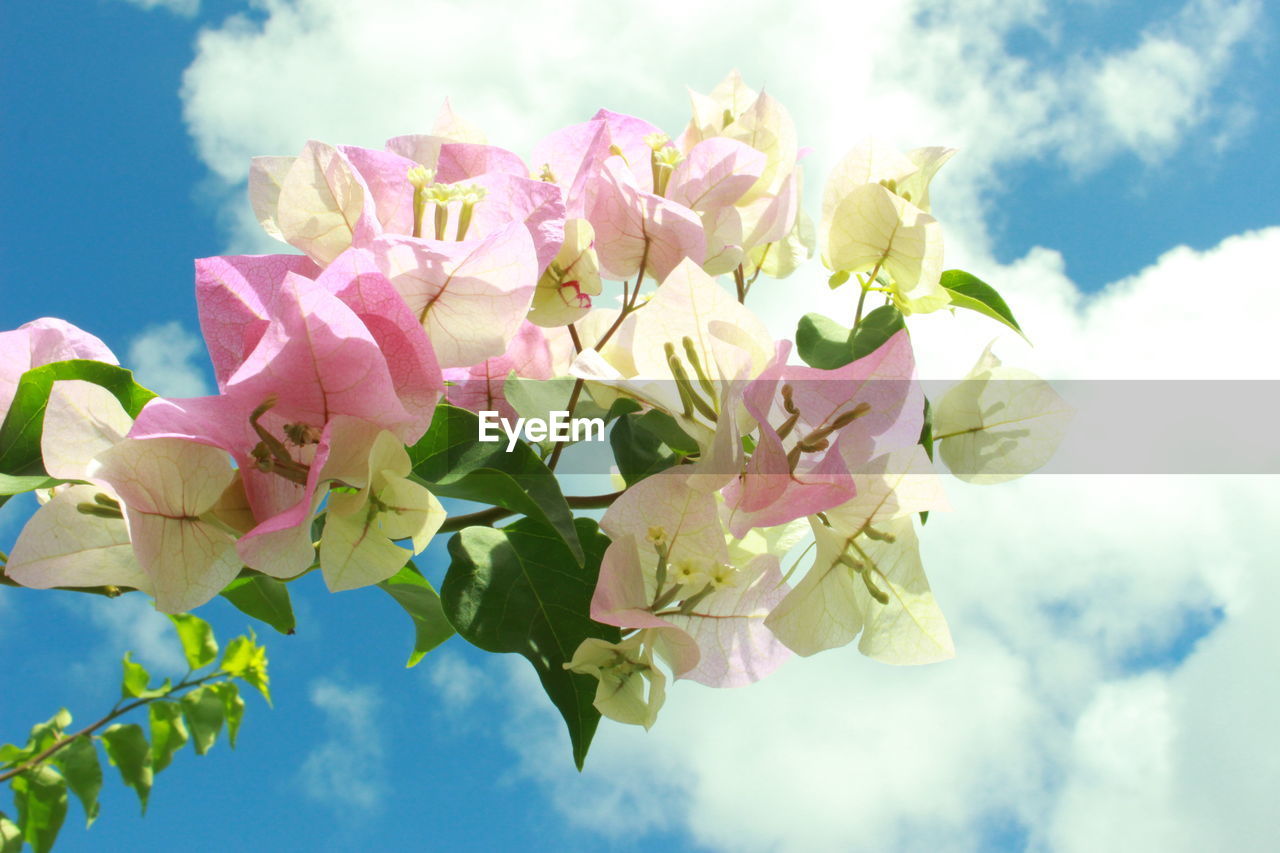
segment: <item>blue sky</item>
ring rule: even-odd
[[[374,1],[358,27],[331,1],[241,3],[207,1],[192,16],[122,1],[5,5],[0,59],[0,328],[60,315],[100,336],[125,360],[145,332],[173,323],[196,331],[191,259],[227,251],[271,251],[265,238],[251,236],[241,179],[248,155],[292,153],[308,137],[375,145],[384,136],[427,128],[442,96],[514,149],[601,106],[651,116],[674,133],[685,119],[684,83],[706,92],[731,67],[765,82],[796,114],[802,139],[817,148],[806,205],[814,211],[824,167],[858,139],[868,120],[904,147],[945,142],[963,150],[934,184],[950,252],[1002,290],[1038,342],[1035,352],[1005,342],[1014,356],[1044,370],[1104,375],[1120,358],[1133,375],[1167,378],[1204,367],[1184,352],[1192,333],[1215,355],[1209,375],[1277,377],[1266,333],[1280,313],[1265,284],[1276,248],[1277,21],[1260,3],[947,4],[929,11],[859,11],[866,34],[854,52],[836,35],[851,27],[803,19],[810,5],[754,3],[745,17],[770,27],[725,24],[710,13],[671,33],[651,21],[617,35],[603,11],[512,13],[532,44],[507,43],[473,9]],[[678,689],[651,735],[604,731],[587,775],[575,775],[554,720],[539,707],[519,662],[492,661],[457,639],[406,672],[410,623],[390,599],[374,589],[330,596],[315,582],[294,587],[300,630],[293,638],[261,632],[269,645],[275,710],[251,697],[239,748],[183,757],[160,777],[144,820],[130,794],[113,780],[104,791],[103,818],[84,833],[74,807],[57,849],[108,850],[179,843],[191,849],[876,849],[877,838],[904,848],[1087,849],[1096,839],[1187,840],[1248,850],[1267,812],[1230,778],[1217,778],[1209,749],[1254,779],[1280,781],[1275,763],[1253,764],[1273,738],[1263,696],[1238,691],[1256,666],[1274,673],[1276,629],[1262,626],[1255,602],[1275,590],[1259,530],[1275,525],[1275,482],[1031,482],[996,495],[957,485],[955,510],[924,531],[931,576],[963,658],[934,671],[889,671],[852,653],[791,663],[777,684],[707,696],[710,690]],[[114,702],[117,659],[130,646],[162,668],[153,619],[141,605],[70,594],[0,590],[0,663],[20,676],[0,696],[0,740],[16,740],[65,703],[79,722]],[[134,350],[143,381],[189,391],[208,381],[202,352],[186,357],[181,330]],[[1195,703],[1214,691],[1238,708],[1239,740],[1224,740],[1222,720]],[[0,511],[0,549],[8,550],[30,505],[16,500]],[[219,600],[200,611],[228,639],[246,624]],[[988,327],[945,329],[938,340],[976,343],[961,371],[992,334]],[[1123,340],[1102,314],[1144,311],[1144,327]],[[1205,332],[1196,317],[1209,308],[1248,307]],[[801,729],[835,717],[830,741],[805,739]],[[763,807],[741,779],[758,778],[777,809]],[[439,579],[442,541],[417,561]],[[843,775],[819,757],[823,747],[849,764]],[[770,304],[794,328],[783,292]]]

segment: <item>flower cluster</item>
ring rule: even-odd
[[[929,183],[953,151],[935,147],[900,153],[874,141],[853,148],[826,181],[817,226],[802,210],[803,157],[787,109],[732,74],[708,95],[692,93],[692,120],[675,138],[641,118],[606,111],[543,138],[525,158],[490,143],[446,104],[430,134],[393,137],[382,150],[309,141],[295,157],[255,157],[249,173],[249,199],[264,230],[301,253],[203,258],[196,262],[196,302],[219,390],[213,397],[147,400],[75,365],[116,363],[101,341],[60,321],[42,320],[0,335],[0,471],[42,499],[3,568],[8,580],[30,587],[110,587],[144,590],[168,613],[199,607],[244,574],[288,581],[317,568],[333,592],[388,581],[441,530],[459,530],[439,604],[454,629],[485,649],[526,653],[555,701],[590,684],[597,712],[649,727],[665,697],[666,671],[712,686],[741,686],[769,674],[786,659],[851,643],[887,663],[930,663],[953,655],[951,636],[922,571],[914,518],[947,506],[932,460],[935,425],[944,423],[971,480],[994,464],[1002,478],[1036,468],[1025,433],[992,439],[1003,449],[988,460],[974,448],[999,389],[980,383],[1000,362],[984,354],[973,386],[930,407],[919,384],[904,315],[962,306],[1018,327],[996,291],[965,273],[943,270],[941,226],[929,213]],[[563,408],[610,419],[621,487],[614,495],[565,499],[554,484],[561,444],[520,445],[520,466],[493,461],[494,448],[444,428],[442,412],[496,412],[510,418],[546,412],[556,393]],[[809,314],[793,341],[777,339],[746,303],[761,277],[787,278],[818,248],[832,285],[858,284],[853,328]],[[588,586],[580,607],[554,611],[518,585],[564,584],[556,571]],[[39,454],[25,467],[5,462],[26,434],[32,406],[40,410]],[[450,520],[436,495],[490,502],[492,512]],[[510,636],[523,606],[560,647]],[[562,565],[540,577],[549,552],[525,547],[534,530],[564,549]],[[489,619],[487,595],[504,584],[522,591]],[[574,506],[608,507],[598,523],[555,513]],[[514,512],[530,518],[468,537],[466,521],[492,526]],[[863,316],[868,294],[883,294],[884,305]],[[512,558],[523,568],[515,580],[502,572]]]

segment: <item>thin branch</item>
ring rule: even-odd
[[[63,749],[79,737],[91,736],[96,730],[135,709],[159,699],[168,699],[180,691],[188,690],[216,678],[230,675],[224,671],[219,670],[190,682],[182,682],[158,696],[141,698],[124,706],[115,709],[97,721],[73,734],[64,736],[46,749],[17,766],[0,774],[0,784],[38,766]]]
[[[596,343],[594,347],[597,351],[602,350],[604,346],[621,325],[623,321],[636,306],[646,270],[650,241],[646,237],[637,276],[635,288],[628,299],[625,290],[626,286],[624,282],[624,300],[623,307],[615,321],[600,339]]]
[[[585,381],[581,378],[576,378],[568,403],[567,408],[570,417],[572,417],[581,394]],[[548,462],[548,469],[554,470],[566,443],[561,441],[556,441],[550,458]]]

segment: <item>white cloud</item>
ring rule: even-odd
[[[103,631],[106,636],[103,654],[116,659],[126,651],[132,651],[134,659],[145,665],[157,676],[180,676],[187,670],[179,640],[168,617],[155,610],[151,599],[141,594],[128,594],[112,599],[94,595],[63,593],[63,602],[70,608],[86,616],[89,622]]]
[[[917,670],[883,667],[846,650],[796,662],[747,691],[713,691],[679,684],[650,734],[605,723],[582,779],[570,769],[560,722],[551,714],[530,713],[509,737],[527,772],[544,781],[567,818],[610,835],[681,826],[711,848],[743,850],[983,849],[994,827],[1011,820],[1026,827],[1033,849],[1096,850],[1101,839],[1166,840],[1166,848],[1255,849],[1280,772],[1277,737],[1267,715],[1280,696],[1259,684],[1257,673],[1272,671],[1280,632],[1264,605],[1276,595],[1270,532],[1280,524],[1278,477],[1033,477],[994,488],[949,484],[954,512],[934,514],[922,535],[925,564],[953,628],[960,656],[953,663]],[[1280,312],[1269,281],[1249,272],[1280,251],[1280,227],[1234,237],[1205,252],[1173,249],[1147,269],[1088,298],[1073,288],[1054,253],[1037,249],[999,277],[1038,344],[1033,352],[1006,335],[1008,358],[1062,376],[1172,378],[1239,375],[1274,376],[1271,336]],[[915,336],[923,359],[939,376],[960,352],[976,353],[998,328],[982,317],[918,317]],[[1179,667],[1130,676],[1130,660],[1170,659],[1190,616],[1219,610],[1225,619]],[[1208,304],[1204,281],[1236,281],[1236,298],[1260,310],[1242,313],[1227,334],[1212,335],[1198,306]],[[541,703],[536,682],[524,677],[516,702]],[[1189,341],[1213,354],[1204,368],[1205,353],[1183,355]]]
[[[431,655],[424,661],[426,676],[434,690],[433,698],[437,699],[444,710],[452,714],[460,714],[468,710],[476,699],[488,694],[491,686],[489,677],[484,670],[467,662],[456,652],[445,650]]]
[[[1120,837],[1213,849],[1257,849],[1280,776],[1272,712],[1280,695],[1259,673],[1273,672],[1280,632],[1263,605],[1277,594],[1268,531],[1280,527],[1275,478],[1040,477],[994,488],[951,486],[954,513],[934,515],[921,538],[933,586],[951,621],[960,658],[926,669],[889,669],[845,650],[797,662],[748,690],[714,691],[679,683],[652,733],[604,724],[584,775],[573,772],[565,737],[526,664],[517,660],[510,744],[567,818],[595,832],[628,838],[653,829],[682,829],[715,850],[983,850],[1007,823],[1025,828],[1032,849],[1091,849]],[[502,24],[518,38],[495,38],[473,6],[369,0],[353,20],[337,0],[264,0],[265,23],[236,19],[202,34],[183,89],[187,121],[201,157],[230,187],[241,182],[252,154],[293,153],[309,137],[376,146],[389,135],[426,130],[442,97],[515,151],[604,104],[677,130],[684,122],[683,83],[705,90],[734,64],[790,105],[819,176],[871,123],[901,145],[948,144],[964,148],[939,181],[937,212],[948,229],[948,263],[989,272],[1036,343],[1034,351],[1007,334],[997,346],[1005,359],[1059,377],[1275,377],[1274,328],[1280,309],[1265,271],[1280,250],[1280,227],[1239,235],[1207,251],[1173,248],[1149,267],[1091,297],[1076,289],[1058,252],[1041,247],[1003,268],[992,261],[983,207],[1004,168],[1039,157],[1085,171],[1131,153],[1148,162],[1168,160],[1194,134],[1230,134],[1251,109],[1229,79],[1263,12],[1258,2],[1189,2],[1182,11],[1102,49],[1086,48],[1036,62],[1008,54],[1009,36],[1029,29],[1055,44],[1057,21],[1047,3],[976,0],[928,4],[770,2],[686,5],[679,27],[660,14],[620,20],[617,5],[571,1],[551,12],[532,3],[502,10]],[[982,317],[941,314],[913,321],[924,374],[960,376],[998,328]],[[780,334],[792,331],[801,308],[795,289],[823,295],[801,307],[849,320],[848,292],[827,292],[814,271],[780,287],[756,305]],[[1175,646],[1186,616],[1219,607],[1225,620],[1176,668],[1134,675],[1126,662]],[[462,705],[474,694],[444,658],[430,678]]]
[[[299,770],[299,779],[308,796],[345,810],[353,806],[367,812],[376,810],[384,790],[384,745],[376,713],[383,701],[373,686],[345,686],[326,679],[316,679],[310,686],[310,701],[325,717],[326,739],[312,749]]]
[[[204,360],[204,348],[200,338],[189,332],[177,320],[145,329],[130,341],[126,365],[132,369],[138,382],[163,396],[176,398],[200,396],[210,393],[204,370],[200,365]]]
[[[146,10],[161,8],[182,16],[190,17],[198,13],[200,6],[200,0],[124,0],[127,2]]]
[[[248,210],[242,187],[253,154],[294,154],[307,138],[377,146],[388,136],[428,130],[442,98],[450,96],[459,112],[491,131],[494,142],[522,152],[553,128],[581,120],[599,106],[646,116],[675,134],[688,118],[682,90],[687,83],[705,91],[736,64],[755,85],[764,85],[792,109],[806,144],[816,148],[809,174],[820,174],[870,129],[902,145],[950,144],[965,151],[947,170],[947,190],[937,202],[944,221],[976,251],[984,246],[980,194],[998,180],[1000,171],[1024,161],[1053,156],[1077,168],[1093,167],[1126,150],[1153,161],[1171,155],[1188,133],[1202,127],[1237,128],[1250,110],[1241,95],[1224,88],[1262,13],[1257,0],[1190,0],[1181,12],[1128,36],[1111,52],[1082,47],[1037,63],[1008,54],[1008,39],[1029,30],[1052,38],[1055,22],[1045,2],[968,0],[924,4],[853,2],[836,6],[818,1],[685,4],[678,27],[667,16],[638,11],[621,20],[616,6],[580,0],[555,5],[510,4],[498,11],[508,38],[494,37],[491,18],[458,1],[429,4],[368,0],[354,18],[340,0],[262,0],[264,22],[235,15],[218,27],[202,29],[182,90],[185,116],[200,156],[225,183],[234,220],[233,249],[270,251]]]

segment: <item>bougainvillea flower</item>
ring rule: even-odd
[[[851,642],[861,632],[859,648],[864,654],[884,662],[898,664],[925,664],[954,657],[954,648],[947,624],[931,592],[921,564],[912,516],[903,514],[853,532],[824,525],[818,517],[810,518],[817,544],[817,557],[806,575],[766,619],[766,624],[789,649],[806,656]]]
[[[477,412],[484,411],[496,411],[513,422],[520,416],[505,399],[504,384],[510,374],[529,379],[544,380],[552,378],[552,354],[546,335],[540,327],[526,321],[512,340],[505,353],[467,368],[450,368],[444,372],[445,378],[452,383],[445,391],[450,404]]]
[[[271,323],[242,365],[228,378],[223,396],[178,400],[153,400],[142,412],[130,435],[134,437],[172,437],[196,441],[231,452],[244,474],[244,487],[259,527],[241,541],[242,556],[251,567],[276,576],[290,577],[311,563],[309,532],[294,533],[308,515],[317,486],[307,472],[321,449],[328,451],[324,436],[330,422],[338,416],[358,417],[408,440],[420,435],[425,424],[402,406],[384,353],[364,323],[346,304],[320,284],[291,273],[285,277],[268,312]],[[269,547],[255,546],[254,538],[273,534]],[[334,275],[347,282],[341,267]]]
[[[610,153],[620,158],[640,191],[646,193],[655,193],[651,163],[654,150],[654,140],[667,138],[657,126],[637,117],[600,109],[591,119],[605,123],[608,130]]]
[[[395,137],[387,141],[386,148],[431,169],[436,167],[441,146],[452,142],[485,145],[488,139],[480,128],[456,115],[453,111],[450,101],[446,97],[430,134],[408,135]]]
[[[955,151],[942,148],[919,149],[906,156],[874,139],[855,148],[847,154],[825,184],[819,235],[824,265],[836,272],[872,272],[888,281],[896,305],[905,313],[937,311],[951,300],[940,284],[943,245],[941,227],[927,212],[929,180]]]
[[[564,240],[565,209],[560,189],[549,183],[504,173],[485,173],[465,182],[484,191],[484,197],[475,204],[467,236],[472,239],[484,237],[502,230],[509,224],[515,222],[521,223],[527,228],[535,249],[538,273],[544,270],[557,255]],[[457,218],[460,203],[454,201],[450,211],[451,222]]]
[[[381,230],[377,220],[375,203],[367,185],[350,161],[337,147],[311,139],[281,177],[277,190],[270,182],[274,174],[265,168],[255,172],[260,178],[251,183],[250,195],[260,221],[266,221],[268,233],[278,232],[286,242],[303,251],[319,264],[325,265],[350,246],[358,230],[372,236]],[[271,205],[274,196],[274,212]]]
[[[533,174],[543,180],[558,185],[563,193],[567,219],[584,218],[589,190],[594,191],[594,182],[605,160],[610,156],[610,136],[608,126],[604,121],[595,120],[556,130],[534,146],[532,158]]]
[[[737,72],[733,72],[710,96],[701,96],[690,90],[693,118],[680,141],[681,149],[687,152],[703,140],[720,137],[736,140],[751,146],[765,155],[767,163],[755,184],[744,194],[743,203],[776,194],[794,167],[799,152],[794,123],[785,107],[765,92],[755,93],[743,84]]]
[[[784,644],[803,656],[849,643],[866,625],[873,636],[877,631],[866,622],[873,589],[888,596],[889,588],[876,584],[880,578],[873,572],[869,585],[861,573],[867,570],[865,555],[875,555],[880,544],[904,546],[907,552],[893,551],[894,560],[905,558],[908,565],[912,560],[909,540],[898,544],[895,534],[884,535],[895,520],[906,518],[907,528],[914,513],[948,508],[939,479],[922,447],[918,446],[878,456],[854,475],[857,494],[852,500],[824,512],[825,522],[815,517],[811,521],[820,552],[812,567],[765,622]],[[869,635],[865,640],[869,647],[880,642]],[[881,621],[879,630],[891,623]]]
[[[763,556],[743,566],[732,565],[714,494],[691,486],[688,473],[672,469],[642,480],[619,497],[602,518],[601,527],[614,539],[603,560],[591,612],[593,620],[622,627],[654,629],[677,677],[688,677],[710,686],[739,686],[763,678],[784,661],[789,654],[763,625],[764,616],[787,593],[775,557]],[[697,647],[697,655],[689,653],[689,639]]]
[[[1048,383],[1030,371],[1003,365],[988,346],[966,378],[947,392],[937,406],[934,421],[934,433],[938,438],[941,458],[958,479],[975,484],[991,484],[1013,480],[1037,470],[1053,457],[1075,412]]]
[[[320,566],[331,593],[378,583],[399,571],[410,557],[423,551],[447,515],[437,499],[424,487],[407,479],[412,467],[403,443],[388,431],[350,422],[343,430],[362,429],[367,435],[357,437],[350,435],[333,436],[340,447],[368,447],[367,456],[360,465],[358,456],[331,454],[321,475],[327,480],[338,481],[357,490],[333,492],[329,495],[324,530],[319,549]],[[394,540],[411,540],[411,549],[396,545]],[[373,428],[377,434],[370,443],[366,432]]]
[[[532,239],[522,223],[512,223],[482,239],[454,242],[383,236],[372,247],[380,268],[426,330],[441,367],[466,367],[503,353],[524,321],[536,286],[538,263]]]
[[[387,363],[387,357],[363,322],[348,306],[316,282],[289,273],[278,289],[269,312],[271,323],[247,359],[226,382],[226,393],[251,411],[269,399],[275,400],[275,415],[319,428],[335,415],[341,414],[365,419],[410,436],[420,427],[400,402]]]
[[[934,218],[879,184],[863,184],[852,189],[834,208],[826,230],[819,232],[824,264],[832,271],[854,273],[883,272],[891,281],[894,302],[903,313],[926,313],[950,303],[950,297],[940,284],[943,248],[941,227]]]
[[[723,138],[712,138],[698,144],[676,165],[670,178],[665,197],[699,213],[703,213],[735,204],[755,183],[765,167],[766,159],[764,154],[739,141]]]
[[[219,388],[224,388],[227,380],[243,363],[261,339],[269,324],[269,310],[276,297],[276,292],[290,272],[314,279],[321,269],[305,255],[275,254],[243,256],[217,256],[195,260],[196,298],[200,325],[211,359]]]
[[[24,324],[16,329],[0,333],[0,422],[4,419],[23,373],[32,368],[59,361],[71,359],[86,359],[117,364],[116,358],[101,340],[71,324],[57,318],[41,318]]]
[[[87,484],[73,484],[57,487],[24,527],[9,556],[4,572],[21,585],[36,588],[112,585],[153,591],[150,578],[139,566],[132,547],[127,524],[120,513],[108,511],[109,504],[121,498],[108,483],[97,479]],[[124,440],[132,421],[115,397],[102,386],[79,380],[54,381],[45,411],[41,448],[46,471],[58,479],[89,481],[97,456]],[[96,508],[92,513],[80,512],[81,504]]]
[[[316,280],[316,286],[333,294],[357,315],[384,355],[398,397],[417,422],[416,435],[425,430],[443,387],[433,350],[422,328],[366,250],[348,249],[323,271],[305,256],[296,255],[231,256],[199,259],[196,263],[196,290],[201,326],[212,359],[219,387],[225,389],[228,381],[258,345],[271,322],[270,316],[281,287],[290,273]],[[406,442],[415,441],[415,430],[405,429]]]
[[[901,330],[868,356],[834,370],[785,365],[786,351],[783,347],[774,362],[744,393],[744,404],[759,426],[757,446],[743,476],[725,489],[725,499],[733,512],[730,529],[740,538],[752,527],[770,527],[841,504],[853,496],[854,485],[850,475],[874,456],[916,444],[923,422],[923,391],[914,380],[914,360],[907,332]]]
[[[661,281],[685,258],[699,265],[705,258],[706,244],[701,221],[695,213],[687,208],[643,190],[620,156],[612,156],[605,161],[596,180],[594,193],[589,195],[585,214],[596,234],[595,246],[605,277],[621,280],[635,276],[643,264],[645,273]]]
[[[824,189],[822,208],[822,219],[825,231],[840,201],[856,187],[865,184],[881,184],[924,212],[930,212],[929,184],[938,171],[955,153],[955,149],[936,147],[916,149],[903,154],[883,141],[874,138],[865,141],[849,151],[829,174]]]
[[[654,662],[652,642],[648,642],[650,632],[641,631],[617,643],[593,637],[583,640],[570,661],[564,664],[564,669],[595,677],[599,683],[592,704],[602,715],[619,722],[651,728],[665,700],[666,675]]]
[[[151,578],[157,609],[169,613],[184,612],[209,601],[237,576],[241,566],[235,535],[210,513],[236,478],[226,453],[206,445],[176,439],[128,439],[97,455],[95,477],[110,484],[123,503],[133,549],[140,568]]]
[[[692,261],[686,260],[676,267],[644,306],[628,316],[602,351],[585,350],[570,369],[571,374],[615,389],[669,412],[705,450],[709,445],[720,416],[726,411],[725,400],[729,383],[757,377],[774,357],[774,343],[765,325]]]
[[[544,327],[566,326],[584,317],[592,308],[592,297],[601,293],[602,289],[598,258],[594,248],[594,230],[586,219],[570,219],[565,222],[563,243],[556,256],[539,278],[528,317],[529,322]]]
[[[316,278],[316,284],[332,293],[358,317],[374,340],[383,356],[396,394],[413,419],[413,426],[400,431],[405,443],[413,444],[425,432],[444,389],[443,379],[434,350],[421,324],[386,276],[382,274],[372,253],[366,250],[353,248],[342,254]]]
[[[457,142],[441,144],[435,164],[423,164],[435,168],[437,181],[450,183],[473,178],[486,174],[499,173],[524,178],[529,178],[529,170],[520,157],[512,152],[495,146]]]

